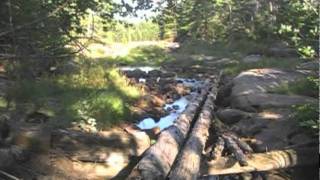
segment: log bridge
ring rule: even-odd
[[[259,171],[265,171],[296,166],[318,164],[318,158],[312,157],[315,151],[317,155],[317,149],[290,149],[274,151],[263,153],[254,153],[250,146],[227,128],[224,124],[217,119],[214,113],[214,103],[216,98],[220,76],[207,81],[201,91],[191,102],[184,111],[171,126],[162,131],[158,138],[157,142],[145,151],[126,179],[131,180],[142,179],[146,180],[155,179],[159,180],[164,179],[181,180],[214,179],[219,175],[232,174]],[[213,133],[216,138],[214,143],[208,147],[209,129],[213,129]],[[205,161],[207,167],[205,172],[201,171],[200,167]]]

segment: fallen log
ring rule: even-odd
[[[214,102],[217,92],[217,82],[215,82],[202,110],[200,115],[196,122],[192,131],[181,152],[177,158],[175,163],[169,176],[168,175],[169,179],[179,180],[183,180],[187,179],[189,180],[198,178],[201,158],[202,153],[205,147],[206,141],[209,135],[209,129],[213,115],[214,106]]]
[[[207,176],[212,176],[230,174],[244,173],[258,171],[268,171],[278,169],[287,168],[295,166],[314,165],[318,164],[319,158],[318,154],[318,150],[315,146],[315,148],[308,148],[292,149],[272,151],[264,153],[258,153],[252,154],[247,156],[247,160],[248,166],[241,166],[234,157],[222,157],[216,160],[209,162],[208,167],[208,172]]]
[[[199,110],[206,98],[208,90],[208,86],[205,86],[198,96],[188,105],[186,109],[178,118],[173,125],[162,131],[158,138],[157,142],[152,146],[145,152],[143,157],[135,167],[127,178],[128,179],[163,179],[167,176],[176,157],[182,144],[183,144],[189,130],[192,122],[197,116],[199,112]]]
[[[218,137],[223,139],[225,147],[225,149],[227,149],[232,153],[233,153],[237,160],[239,161],[240,165],[244,166],[247,165],[245,153],[252,153],[253,151],[251,147],[245,142],[240,139],[237,135],[230,130],[229,131],[228,127],[223,124],[219,119],[215,119],[214,124],[214,128],[215,132],[218,136]],[[220,148],[219,146],[217,147],[217,146],[213,148],[213,152],[218,148],[219,149]],[[219,157],[220,156],[215,156],[215,159],[218,159]]]
[[[242,150],[238,145],[236,141],[234,141],[234,139],[227,135],[222,135],[222,136],[225,141],[226,147],[231,150],[231,151],[235,156],[235,158],[240,162],[238,163],[242,166],[244,166],[248,165],[246,156],[245,155]]]

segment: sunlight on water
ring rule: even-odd
[[[143,119],[137,126],[142,129],[150,129],[155,127],[159,127],[161,131],[162,130],[172,125],[175,120],[176,120],[180,113],[184,111],[186,107],[189,102],[186,97],[182,97],[179,99],[171,104],[166,104],[164,108],[165,109],[171,108],[173,111],[168,115],[163,117],[156,123],[154,119],[150,118]],[[176,110],[174,110],[174,106],[179,108]]]
[[[154,70],[158,70],[160,69],[159,67],[143,66],[139,67],[139,66],[136,67],[130,66],[126,67],[120,67],[120,70],[123,71],[133,71],[138,69],[147,73],[150,73],[148,72]]]

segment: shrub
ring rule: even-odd
[[[13,100],[15,104],[28,104],[29,107],[33,107],[33,111],[39,111],[39,109],[48,109],[55,112],[54,113],[58,119],[67,119],[70,121],[90,121],[94,120],[100,128],[113,125],[125,120],[130,120],[130,105],[144,92],[132,85],[130,85],[125,77],[119,73],[118,69],[111,67],[107,68],[102,65],[95,62],[87,62],[81,64],[79,71],[70,75],[58,75],[50,78],[44,77],[36,81],[31,81],[25,80],[17,82],[15,86],[12,87],[8,93],[8,96]]]
[[[295,110],[294,117],[299,123],[300,126],[303,127],[307,128],[312,134],[319,134],[319,104],[307,104],[303,105],[295,106],[292,108]]]

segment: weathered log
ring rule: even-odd
[[[204,149],[206,141],[209,135],[209,129],[213,115],[212,113],[214,109],[214,102],[217,92],[217,82],[213,87],[207,99],[199,117],[195,123],[190,135],[176,161],[169,176],[168,175],[169,179],[180,180],[185,180],[185,179],[189,180],[198,178],[201,158],[202,153]]]
[[[318,154],[318,150],[315,146],[315,148],[306,148],[282,150],[272,151],[265,153],[258,153],[252,154],[247,156],[247,160],[248,166],[241,166],[234,157],[223,157],[219,159],[209,162],[208,173],[207,175],[214,176],[218,175],[233,174],[250,172],[259,171],[266,171],[291,167],[296,166],[313,165],[318,164],[319,158]]]
[[[231,132],[229,134],[238,145],[244,152],[248,153],[252,153],[253,151],[253,150],[246,142],[241,140],[238,136]]]
[[[222,156],[222,153],[224,149],[225,143],[223,138],[222,137],[218,137],[217,140],[212,146],[208,147],[208,149],[206,151],[207,158],[211,160],[216,159]]]
[[[215,119],[215,125],[214,123],[216,133],[224,139],[227,150],[228,149],[233,153],[238,161],[239,161],[240,165],[244,166],[247,165],[245,154],[246,153],[252,153],[253,151],[251,147],[245,142],[241,140],[238,136],[229,130],[219,119]]]
[[[217,143],[215,145],[212,156],[215,160],[216,159],[222,156],[222,153],[224,149],[225,144],[225,140],[224,142],[223,138],[219,137]]]
[[[225,134],[222,135],[222,136],[225,141],[226,145],[227,148],[231,150],[231,151],[235,156],[235,157],[239,162],[241,166],[245,166],[248,165],[245,154],[243,152],[235,141],[229,136]]]
[[[206,86],[202,91],[187,107],[185,111],[180,115],[173,125],[162,131],[156,143],[147,150],[144,154],[144,156],[135,167],[130,174],[127,179],[163,179],[167,176],[176,157],[178,153],[180,148],[184,142],[191,125],[192,121],[196,118],[200,108],[205,100],[207,95],[208,89]]]

